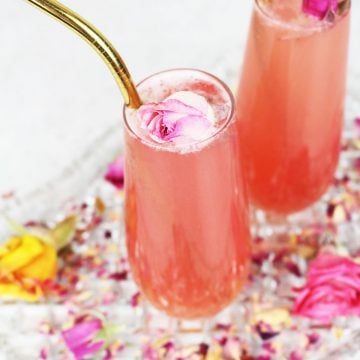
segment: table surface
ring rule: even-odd
[[[121,148],[121,121],[122,99],[110,74],[99,58],[86,44],[53,20],[43,15],[23,1],[3,0],[0,14],[0,42],[2,46],[0,60],[0,175],[0,194],[10,191],[16,192],[20,198],[26,198],[38,189],[48,188],[41,202],[36,192],[37,203],[44,203],[42,210],[46,210],[53,205],[54,212],[64,196],[80,186],[77,181],[72,181],[75,172],[85,172],[82,180],[96,176],[102,168]],[[87,0],[66,0],[65,3],[93,22],[111,39],[126,61],[136,81],[162,69],[177,67],[196,67],[212,72],[232,85],[236,85],[250,17],[252,0],[221,0],[184,0],[180,2],[160,0],[109,0],[105,1]],[[36,359],[44,338],[34,330],[40,316],[63,318],[66,309],[56,306],[50,309],[48,305],[29,306],[21,304],[0,306],[0,360],[6,359],[6,349],[17,349],[19,354],[11,359]],[[348,119],[360,114],[360,44],[357,37],[360,32],[360,1],[354,1],[353,10],[349,74],[349,99],[347,107]],[[47,184],[59,183],[55,194]],[[4,228],[0,222],[0,234]],[[25,213],[30,214],[28,206]],[[19,316],[24,320],[19,323]]]
[[[107,149],[97,148],[99,162],[107,162],[121,146],[121,125],[122,99],[113,79],[100,59],[89,46],[67,29],[35,9],[24,1],[2,0],[2,8],[0,12],[0,41],[1,45],[0,70],[0,161],[2,168],[0,174],[0,193],[14,191],[22,197],[62,174],[65,169],[78,160],[109,132],[117,134],[118,138]],[[74,9],[98,26],[114,43],[127,63],[136,81],[162,69],[177,67],[193,67],[210,71],[232,85],[236,85],[249,23],[252,5],[252,0],[214,0],[210,2],[206,0],[171,2],[163,0],[109,0],[102,2],[95,0],[66,0],[65,4]],[[353,10],[350,64],[351,77],[360,72],[360,43],[357,38],[360,31],[360,1],[354,1]]]

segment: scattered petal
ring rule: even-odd
[[[113,162],[109,165],[107,171],[105,175],[105,180],[106,180],[113,185],[116,189],[121,190],[123,189],[124,185],[124,161],[123,156],[119,157]]]

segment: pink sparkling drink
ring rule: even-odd
[[[254,205],[270,212],[286,214],[301,210],[318,200],[331,183],[338,161],[343,120],[349,29],[349,6],[345,7],[340,14],[328,14],[325,19],[320,19],[304,14],[302,7],[302,0],[278,0],[266,1],[256,0],[237,97],[237,105],[239,124],[240,147],[243,152],[251,199]]]
[[[244,189],[243,174],[240,167],[238,137],[235,126],[233,98],[229,90],[222,82],[211,75],[200,71],[187,69],[177,69],[158,73],[144,80],[138,87],[143,103],[160,102],[172,93],[179,91],[191,91],[204,97],[212,107],[216,116],[217,126],[216,133],[204,140],[183,145],[167,143],[159,144],[150,139],[136,127],[136,111],[125,109],[126,173],[125,189],[126,193],[125,205],[127,248],[133,276],[146,298],[157,308],[176,318],[191,319],[211,316],[227,306],[237,296],[245,282],[250,254],[250,242],[247,201]]]

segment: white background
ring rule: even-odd
[[[63,169],[76,160],[100,137],[109,129],[119,130],[121,122],[122,100],[120,93],[111,75],[98,56],[88,45],[63,26],[31,6],[25,0],[1,0],[0,18],[0,194],[12,190],[23,196],[63,173]],[[175,67],[195,67],[212,72],[231,84],[236,86],[251,10],[252,0],[82,0],[65,0],[64,3],[75,10],[95,24],[110,38],[126,61],[135,81],[160,70]],[[354,0],[352,28],[350,74],[359,73],[360,63],[360,0]],[[100,158],[106,160],[114,156],[114,150],[105,149],[100,146],[92,151],[105,154]],[[119,131],[119,147],[121,142],[121,136]]]

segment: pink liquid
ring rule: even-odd
[[[165,145],[152,143],[147,139],[142,139],[127,128],[126,135],[126,230],[128,253],[134,278],[147,299],[156,307],[177,318],[198,318],[212,315],[228,305],[240,291],[245,281],[250,254],[249,243],[249,229],[247,203],[244,192],[243,175],[240,169],[238,151],[238,139],[233,119],[224,119],[222,127],[215,136],[207,141],[182,148],[170,148]],[[224,93],[221,83],[207,74],[192,70],[174,70],[158,74],[142,83],[139,88],[144,100],[160,101],[172,92],[173,82],[177,84],[175,90],[193,90],[219,105],[224,105],[225,100],[220,98]],[[231,117],[231,103],[227,98],[226,115]],[[129,124],[136,119],[131,115],[127,114]],[[155,95],[151,89],[157,88]]]
[[[255,205],[268,211],[285,214],[297,211],[305,208],[314,202],[324,193],[331,182],[338,160],[343,119],[349,26],[349,13],[337,19],[333,25],[321,23],[317,20],[299,16],[301,0],[273,0],[274,15],[265,14],[268,10],[261,9],[256,4],[251,25],[245,59],[237,97],[240,143],[245,162],[252,201]]]

